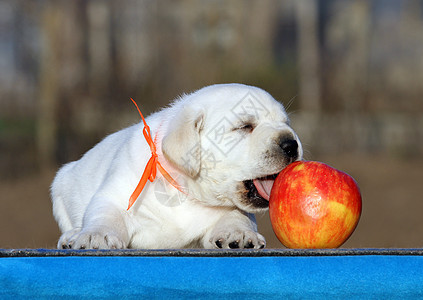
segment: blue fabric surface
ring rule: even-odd
[[[112,298],[119,299],[144,298],[152,299],[187,298],[213,299],[217,298],[280,299],[284,298],[323,299],[339,298],[348,299],[376,298],[381,299],[399,298],[414,299],[423,298],[423,256],[368,256],[357,256],[279,257],[18,257],[0,258],[0,298],[56,298],[63,295],[69,298]]]

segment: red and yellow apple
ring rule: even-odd
[[[270,195],[269,210],[270,218],[274,232],[282,244],[289,248],[336,248],[342,245],[350,236],[356,227],[360,218],[362,205],[360,191],[357,184],[353,178],[347,174],[320,162],[308,161],[298,161],[289,165],[279,174],[274,183]]]

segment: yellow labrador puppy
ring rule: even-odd
[[[203,88],[191,94],[182,96],[170,106],[146,118],[157,148],[158,160],[177,183],[183,188],[183,192],[175,188],[158,171],[156,181],[148,182],[133,206],[128,210],[128,201],[138,182],[151,155],[150,147],[142,133],[144,124],[140,123],[110,135],[85,154],[80,160],[67,164],[60,169],[52,184],[51,191],[54,215],[63,233],[58,243],[58,248],[86,249],[131,248],[182,248],[191,247],[214,248],[265,248],[265,239],[258,231],[253,213],[265,211],[268,207],[269,194],[276,175],[290,163],[302,158],[302,147],[297,135],[290,126],[288,117],[283,106],[262,89],[239,84],[221,84]]]

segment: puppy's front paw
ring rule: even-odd
[[[104,230],[82,230],[84,231],[77,230],[73,235],[69,234],[66,236],[66,232],[59,241],[58,247],[64,249],[122,249],[126,248],[126,244],[118,235],[113,232]]]
[[[213,248],[224,249],[234,249],[238,248],[253,249],[260,249],[264,248],[266,244],[265,239],[262,235],[254,231],[246,231],[236,230],[234,231],[220,232],[212,236],[210,242]]]
[[[62,235],[59,240],[57,246],[58,249],[70,249],[70,242],[74,236],[78,235],[80,233],[81,229],[82,228],[76,228],[62,234]]]

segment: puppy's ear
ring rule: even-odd
[[[183,172],[194,178],[199,174],[201,165],[201,145],[200,134],[203,128],[204,118],[204,112],[186,106],[182,109],[182,113],[175,117],[169,124],[168,132],[167,132],[162,141],[162,151],[166,158]]]

